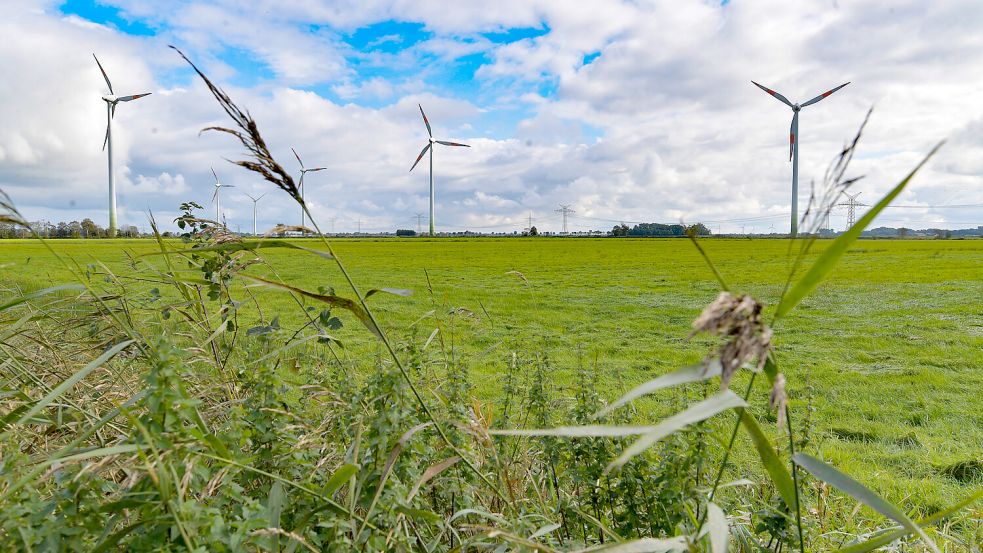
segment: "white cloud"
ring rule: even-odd
[[[178,203],[189,198],[208,206],[212,165],[233,188],[222,201],[228,220],[251,227],[252,202],[241,193],[271,192],[260,204],[260,227],[299,220],[298,210],[282,193],[223,160],[242,156],[233,138],[199,129],[229,122],[199,81],[175,82],[181,62],[165,45],[175,41],[255,117],[281,163],[294,170],[291,146],[298,148],[308,165],[326,165],[330,170],[309,175],[307,196],[325,229],[333,216],[339,229],[415,228],[414,213],[427,211],[427,167],[407,172],[427,137],[416,106],[422,102],[439,137],[470,143],[472,149],[440,148],[435,155],[439,227],[521,229],[532,210],[541,229],[559,229],[558,203],[570,204],[578,212],[573,224],[605,229],[616,221],[730,220],[772,216],[755,225],[787,228],[790,168],[787,156],[789,110],[749,84],[752,78],[800,101],[848,79],[853,84],[801,114],[801,185],[804,202],[810,178],[820,179],[826,164],[855,130],[871,103],[877,106],[851,173],[868,175],[857,186],[869,203],[894,185],[940,138],[950,141],[900,201],[906,205],[983,204],[983,72],[983,12],[972,3],[872,2],[795,4],[768,0],[730,4],[608,1],[589,4],[511,0],[482,5],[397,1],[339,2],[180,2],[165,12],[148,0],[118,0],[129,18],[147,18],[162,30],[158,37],[136,37],[57,12],[54,2],[20,2],[0,23],[0,63],[11,77],[0,82],[0,183],[31,218],[105,218],[106,155],[100,150],[105,122],[104,85],[89,52],[98,53],[119,92],[154,91],[151,97],[121,107],[115,118],[122,222],[141,224],[149,207],[169,222]],[[503,139],[482,138],[495,107],[428,91],[426,67],[412,83],[362,75],[345,58],[409,66],[427,55],[441,63],[476,52],[487,52],[490,62],[477,71],[478,88],[497,90],[501,104],[519,105],[528,115]],[[435,36],[395,55],[353,53],[337,36],[366,24],[389,19],[421,21]],[[217,59],[222,48],[233,48],[269,66],[271,77],[249,88],[232,86],[236,70]],[[883,219],[898,220],[981,224],[983,210],[896,209]],[[547,35],[496,46],[476,33],[546,24]],[[331,101],[301,87],[325,82],[345,102],[386,102],[383,108]],[[585,67],[584,55],[602,53]],[[308,24],[321,26],[314,32],[299,32]],[[719,223],[733,231],[741,222]]]

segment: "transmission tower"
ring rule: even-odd
[[[418,234],[422,234],[422,225],[421,221],[424,216],[423,214],[418,213],[414,216],[417,220],[417,232]]]
[[[859,192],[853,195],[845,194],[848,198],[848,201],[836,205],[848,207],[847,229],[852,228],[856,222],[856,207],[864,205],[857,201],[857,197],[863,192]]]
[[[533,219],[531,211],[530,211],[528,215],[528,221],[527,232],[531,232],[531,230],[533,226]]]
[[[561,213],[563,217],[562,222],[562,234],[568,234],[568,225],[567,221],[568,215],[575,212],[575,210],[570,209],[569,205],[565,205],[561,204],[559,209],[555,210],[556,212]]]
[[[337,221],[338,217],[332,217],[329,219],[331,226],[331,234],[335,234],[335,222]]]

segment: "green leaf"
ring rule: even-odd
[[[330,253],[301,246],[282,240],[251,240],[253,241],[231,242],[227,243],[195,248],[154,252],[144,254],[140,257],[152,256],[181,254],[190,255],[208,252],[231,252],[247,250],[252,251],[265,248],[285,248],[303,250],[318,255],[327,259],[333,259]]]
[[[921,527],[916,524],[902,511],[897,507],[879,496],[852,478],[819,459],[803,453],[797,453],[792,460],[798,465],[804,468],[815,477],[840,490],[873,509],[879,513],[894,520],[906,528],[909,532],[917,534],[931,550],[940,553],[938,547],[925,533]]]
[[[863,542],[851,544],[836,551],[836,553],[865,553],[891,543],[911,533],[909,529],[896,527],[892,529],[886,529]],[[975,493],[953,505],[916,522],[921,527],[933,525],[968,506],[983,498],[983,488]]]
[[[640,454],[662,439],[690,425],[707,419],[728,409],[747,406],[744,400],[729,390],[725,390],[707,399],[692,405],[687,409],[668,418],[656,426],[655,429],[641,437],[605,468],[605,473],[609,472],[622,466],[635,456]]]
[[[721,508],[712,502],[707,504],[707,519],[706,523],[710,539],[712,553],[726,553],[728,548],[728,542],[729,530],[726,517]]]
[[[791,289],[782,299],[775,312],[775,320],[779,319],[790,311],[817,287],[834,267],[840,258],[859,237],[863,231],[883,209],[887,207],[904,189],[910,181],[928,160],[936,153],[943,143],[939,143],[929,153],[911,172],[869,211],[849,229],[835,240],[820,255],[807,272]]]
[[[93,371],[101,366],[121,351],[134,342],[133,340],[127,340],[112,347],[90,363],[60,384],[47,395],[39,401],[17,421],[18,425],[23,424],[45,408]]]
[[[577,550],[576,553],[593,553],[597,552],[610,553],[660,553],[681,552],[688,551],[688,546],[685,538],[681,536],[663,539],[653,538],[645,538],[628,542],[615,543],[592,547],[585,549]]]
[[[77,284],[65,284],[39,290],[20,296],[0,305],[0,311],[4,311],[10,308],[40,297],[50,294],[66,290],[81,291],[85,289],[84,286]]]
[[[358,472],[358,467],[353,464],[345,464],[337,469],[325,485],[322,491],[324,495],[329,496],[333,495],[343,485],[350,480],[351,477]]]
[[[795,505],[795,487],[794,482],[789,472],[777,455],[773,446],[763,432],[755,417],[748,410],[741,410],[741,421],[748,433],[763,465],[786,505],[791,507]]]
[[[364,296],[366,299],[375,294],[380,293],[385,293],[405,297],[411,296],[413,291],[408,289],[386,288],[380,288],[378,289],[371,289],[366,292]]]
[[[357,317],[380,341],[383,337],[381,330],[374,324],[370,316],[360,304],[353,300],[339,296],[313,293],[299,288],[253,276],[246,275],[242,275],[243,278],[268,286],[295,293],[307,297],[321,301],[331,306],[347,310]]]
[[[653,379],[636,387],[611,404],[594,415],[593,418],[601,418],[616,409],[640,397],[662,389],[693,382],[705,380],[720,374],[721,366],[719,360],[715,360],[707,365],[701,364],[685,367],[668,374]]]

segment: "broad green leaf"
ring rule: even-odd
[[[279,481],[275,481],[271,486],[267,502],[268,518],[268,523],[270,528],[278,528],[282,525],[280,521],[284,506],[287,500],[287,495],[283,483]],[[277,545],[276,549],[279,550],[279,539],[274,541]]]
[[[688,546],[685,538],[681,536],[663,539],[653,538],[646,538],[625,542],[608,544],[585,549],[577,550],[576,553],[593,553],[597,552],[610,553],[660,553],[683,552],[688,550]]]
[[[285,248],[302,250],[316,254],[327,259],[333,259],[330,253],[305,247],[282,240],[251,240],[253,241],[233,242],[196,248],[191,248],[175,250],[169,250],[144,254],[140,257],[179,254],[195,254],[209,252],[231,252],[247,250],[252,251],[265,248]]]
[[[635,456],[640,454],[662,439],[690,425],[707,419],[728,409],[747,406],[744,400],[729,390],[725,390],[707,399],[693,405],[683,411],[672,416],[655,426],[653,430],[645,434],[623,452],[619,458],[612,462],[605,468],[605,473],[622,466]]]
[[[324,495],[329,496],[333,495],[343,485],[350,480],[353,475],[357,473],[358,469],[354,464],[345,464],[337,469],[325,485],[323,489]]]
[[[938,150],[943,144],[939,143],[929,153],[909,174],[850,228],[831,243],[829,247],[824,250],[802,278],[796,283],[782,299],[775,312],[775,320],[779,319],[789,312],[818,286],[835,266],[838,261],[851,245],[858,239],[863,231],[883,209],[887,207],[904,189],[915,175]]]
[[[17,424],[23,424],[45,408],[93,371],[100,367],[117,354],[128,346],[133,343],[133,340],[127,340],[112,347],[90,363],[60,384],[47,395],[39,401],[18,420]]]
[[[835,553],[865,553],[889,544],[911,533],[909,529],[896,527],[892,529],[886,529],[863,542],[851,544],[840,549]],[[918,526],[923,527],[933,525],[968,506],[983,498],[983,488],[960,502],[916,522]]]
[[[529,436],[549,436],[575,438],[594,437],[619,437],[641,435],[655,431],[659,427],[653,426],[625,426],[603,425],[588,425],[584,426],[560,427],[548,429],[513,429],[489,430],[489,434],[496,435]]]
[[[385,293],[400,296],[407,297],[412,295],[412,290],[407,289],[387,288],[380,288],[376,289],[371,289],[366,292],[364,296],[366,299],[373,295],[380,293]]]
[[[357,317],[377,338],[384,339],[381,330],[374,323],[369,315],[361,305],[353,300],[339,296],[313,293],[299,288],[253,276],[246,275],[242,275],[243,278],[271,287],[295,293],[307,297],[321,301],[331,306],[347,310]]]
[[[728,548],[729,530],[727,520],[725,515],[719,506],[711,502],[707,504],[707,519],[706,523],[710,539],[712,553],[726,553]]]
[[[20,296],[0,305],[0,311],[4,311],[10,308],[40,297],[50,294],[66,290],[81,291],[85,289],[82,285],[74,284],[65,284],[39,290]]]
[[[411,500],[419,491],[421,487],[445,470],[461,460],[461,456],[453,456],[438,463],[428,468],[407,496],[407,501]]]
[[[925,533],[921,527],[916,524],[900,509],[882,498],[855,480],[826,463],[807,454],[799,453],[792,458],[794,462],[808,471],[815,477],[847,494],[881,514],[894,520],[913,533],[917,534],[930,550],[940,553],[938,547]]]
[[[86,460],[86,459],[131,453],[141,450],[143,446],[131,444],[118,445],[94,449],[58,458],[49,459],[41,463],[40,466],[45,466],[57,464],[63,464]]]
[[[741,410],[741,421],[748,433],[763,465],[786,505],[794,508],[796,495],[794,482],[788,470],[778,457],[773,446],[763,432],[755,417],[748,410]]]
[[[611,404],[594,415],[593,418],[601,418],[616,409],[640,397],[662,389],[693,382],[705,380],[720,374],[721,366],[719,360],[714,360],[707,365],[700,364],[682,368],[668,374],[660,376],[636,387]]]
[[[534,540],[550,533],[561,527],[562,525],[558,523],[552,523],[544,526],[537,530],[536,532],[529,536],[529,540]]]
[[[422,520],[432,523],[439,523],[443,521],[442,517],[432,511],[428,510],[411,508],[402,506],[398,506],[395,510],[413,519]]]

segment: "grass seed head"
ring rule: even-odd
[[[719,350],[719,354],[722,367],[721,376],[721,384],[724,389],[728,386],[733,375],[744,364],[755,360],[759,369],[763,367],[769,351],[772,331],[761,319],[762,305],[749,295],[735,295],[728,292],[721,292],[717,299],[707,307],[693,323],[693,330],[690,337],[700,332],[722,337],[726,340]]]

